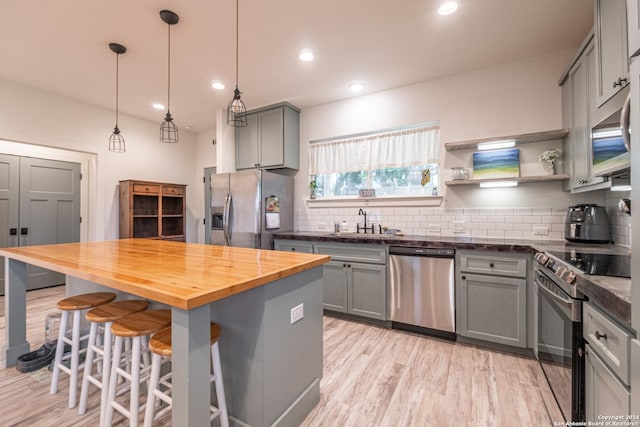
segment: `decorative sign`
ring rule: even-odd
[[[513,148],[501,150],[483,151],[473,153],[473,175],[474,179],[485,179],[508,178],[520,177],[519,158],[519,149]]]

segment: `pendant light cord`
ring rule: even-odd
[[[118,107],[119,95],[118,97],[119,91],[119,54],[116,54],[116,94],[115,98],[116,108],[116,120],[115,127],[118,128]]]
[[[168,85],[167,83],[168,90],[167,111],[169,114],[170,110],[170,91],[171,71],[170,67],[171,61],[171,39],[170,32],[171,26],[169,23],[168,28],[168,81]]]
[[[238,87],[238,66],[239,60],[238,62],[239,42],[239,28],[238,30],[239,24],[239,0],[236,0],[236,90]]]

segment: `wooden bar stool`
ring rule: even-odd
[[[69,408],[75,407],[77,400],[77,384],[79,367],[80,341],[85,340],[89,337],[87,336],[80,337],[81,319],[81,311],[111,302],[116,298],[116,294],[111,292],[98,292],[78,295],[66,298],[57,302],[57,308],[62,311],[61,320],[54,362],[52,380],[50,390],[50,394],[57,393],[60,371],[67,373],[70,377],[69,394]],[[73,315],[73,323],[71,331],[71,339],[67,337],[68,317],[71,312]],[[71,351],[70,355],[64,356],[64,350],[65,344],[71,344]],[[70,367],[64,366],[63,361],[70,359]]]
[[[171,371],[160,377],[161,364],[170,361],[172,353],[171,335],[173,330],[169,327],[155,334],[149,342],[149,347],[152,354],[152,361],[144,423],[144,427],[151,427],[153,422],[171,410],[172,406],[171,387]],[[219,325],[211,322],[210,336],[212,367],[212,374],[209,381],[215,383],[216,394],[218,407],[211,405],[211,421],[219,416],[221,427],[229,427],[226,400],[223,383],[218,341],[222,330]],[[155,400],[156,396],[168,405],[156,414],[155,409]],[[166,391],[161,391],[160,385],[165,386]]]
[[[147,348],[148,336],[171,325],[171,311],[165,309],[144,311],[127,315],[113,322],[111,326],[111,334],[115,337],[109,384],[108,387],[106,408],[104,408],[104,426],[111,426],[113,417],[113,409],[128,417],[130,426],[138,426],[140,407],[139,401],[140,383],[145,379],[144,375],[148,369],[141,370],[141,358],[144,358],[144,367],[149,368],[149,358]],[[130,373],[121,367],[121,362],[123,358],[122,346],[124,339],[131,339],[131,354],[124,354],[125,358],[130,357]],[[120,403],[116,399],[130,390],[128,410]],[[120,377],[129,382],[125,385],[118,391],[118,380]]]
[[[113,322],[127,315],[146,310],[149,304],[147,300],[139,300],[134,299],[113,302],[93,308],[86,313],[86,318],[91,324],[85,362],[85,366],[82,383],[79,406],[79,415],[86,413],[89,387],[90,382],[101,390],[101,423],[104,419],[102,411],[106,406],[111,360],[112,344],[111,326]],[[100,374],[100,379],[92,373],[94,363],[97,364],[96,372]],[[98,342],[100,329],[102,329],[102,345]]]

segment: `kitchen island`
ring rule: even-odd
[[[233,425],[239,421],[253,426],[270,425],[296,425],[319,400],[319,381],[322,375],[322,265],[330,259],[324,256],[141,239],[125,239],[112,241],[76,243],[1,249],[0,256],[5,256],[5,294],[6,337],[3,347],[6,367],[14,365],[18,356],[31,351],[26,336],[26,287],[27,263],[172,307],[172,322],[174,403],[171,425],[208,425],[210,392],[208,375],[202,374],[209,371],[209,322],[213,320],[221,325],[223,332],[220,342],[227,400]],[[291,310],[303,303],[303,318],[295,322],[291,322]]]

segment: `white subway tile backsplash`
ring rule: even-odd
[[[390,228],[400,228],[405,235],[411,235],[454,238],[477,237],[525,239],[551,241],[563,240],[566,209],[556,209],[535,207],[527,208],[480,208],[382,207],[384,208],[366,209],[368,223],[381,224]],[[347,221],[349,228],[355,231],[356,224],[362,224],[364,220],[363,216],[357,214],[358,210],[353,208],[315,208],[311,209],[298,209],[297,214],[297,226],[299,231],[333,231],[333,223]],[[608,196],[606,200],[610,221],[611,238],[618,244],[630,246],[630,216],[618,212],[616,208],[618,197]],[[545,236],[533,235],[533,228],[537,225],[547,226],[549,234]],[[453,221],[463,221],[463,233],[453,233]]]

